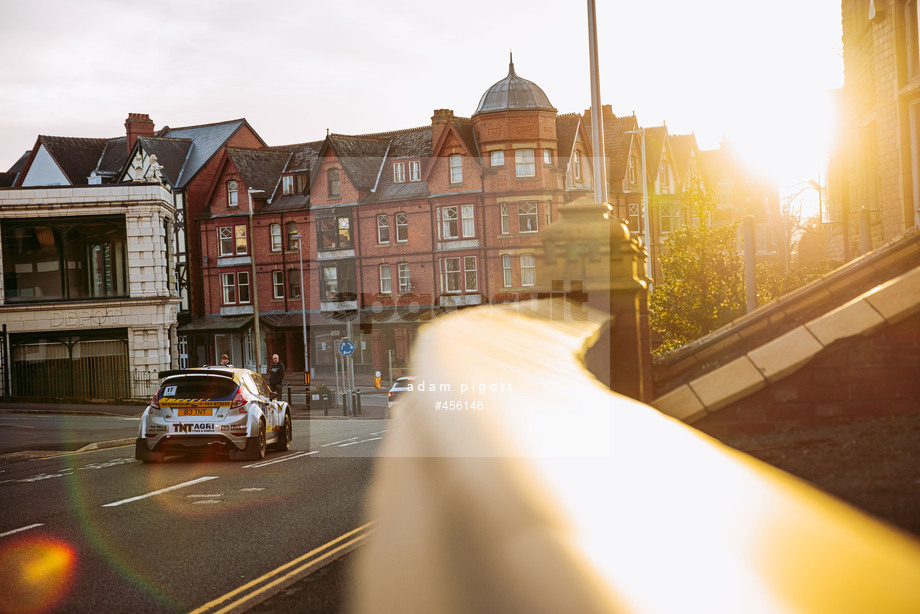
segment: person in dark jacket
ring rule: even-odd
[[[268,384],[272,391],[280,395],[281,393],[281,387],[285,374],[285,365],[281,362],[278,354],[272,354],[272,363],[269,369],[269,379]]]

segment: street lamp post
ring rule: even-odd
[[[300,262],[300,291],[302,307],[303,339],[305,373],[310,373],[308,347],[305,301],[303,265],[302,240],[302,234],[296,233],[291,236],[297,240]]]
[[[254,226],[253,218],[254,208],[252,195],[256,193],[263,193],[265,190],[248,188],[249,202],[249,231],[250,235],[248,241],[250,248],[250,254],[252,274],[252,287],[254,315],[254,332],[255,338],[254,342],[256,357],[256,372],[261,374],[261,348],[258,298],[257,277],[255,257]]]

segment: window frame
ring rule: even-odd
[[[333,215],[317,218],[317,226],[318,240],[317,249],[320,251],[329,251],[354,248],[354,238],[351,232],[351,214],[345,215]],[[341,239],[343,235],[342,230],[346,230],[347,242],[343,242]],[[347,221],[347,228],[341,226],[343,221]],[[326,227],[330,219],[332,222],[332,227]]]
[[[294,195],[294,179],[293,175],[282,175],[282,194],[285,196]]]
[[[340,168],[334,167],[327,169],[328,197],[333,198],[337,198],[341,197],[341,185]]]
[[[406,183],[406,173],[405,164],[403,161],[393,162],[393,179],[394,183]]]
[[[553,150],[546,148],[543,151],[543,161],[544,165],[551,166],[553,163]]]
[[[495,150],[490,153],[490,167],[502,167],[505,165],[504,150]]]
[[[352,300],[356,300],[356,268],[354,260],[343,260],[329,262],[322,264],[319,269],[320,297],[322,301],[337,302]],[[328,269],[335,269],[335,276],[334,280],[336,285],[335,296],[331,296],[328,290],[328,284],[330,280],[326,277]],[[346,272],[351,275],[341,275]]]
[[[392,272],[390,264],[380,264],[378,268],[379,288],[379,293],[388,295],[392,294]]]
[[[538,207],[536,202],[530,201],[518,203],[517,211],[518,225],[518,232],[522,234],[530,234],[539,232]],[[524,211],[525,207],[530,210]],[[532,219],[532,224],[528,222]]]
[[[282,228],[280,223],[272,223],[270,226],[270,250],[273,252],[281,252],[283,247],[282,234]]]
[[[460,230],[462,238],[472,238],[476,236],[475,225],[475,214],[473,204],[464,204],[460,206]]]
[[[459,239],[460,235],[459,205],[448,205],[438,208],[438,218],[439,238],[446,240]],[[448,218],[447,213],[452,211],[452,217]],[[448,232],[453,228],[453,233]]]
[[[273,299],[284,299],[285,286],[284,277],[284,272],[281,270],[273,270],[272,274]]]
[[[420,161],[414,160],[409,162],[409,182],[421,182],[421,172]]]
[[[229,180],[227,183],[227,189],[228,195],[227,206],[230,208],[238,208],[239,204],[238,199],[238,182],[235,180]]]
[[[408,214],[405,212],[395,212],[396,239],[397,243],[406,243],[409,241],[408,228]],[[402,216],[402,219],[399,217]]]
[[[463,183],[463,169],[462,156],[459,154],[450,154],[448,158],[449,164],[449,182],[453,185],[458,185]]]
[[[534,149],[515,149],[515,176],[518,178],[531,178],[536,177],[536,158]]]
[[[402,262],[397,264],[398,282],[399,291],[401,294],[411,292],[412,287],[411,282],[411,274],[409,264],[410,263]]]
[[[298,268],[288,268],[288,298],[293,299],[299,299],[303,290],[300,284],[300,272]]]
[[[521,278],[521,287],[531,287],[536,285],[536,262],[533,254],[521,254],[520,258]]]
[[[500,234],[510,234],[510,216],[508,203],[502,202],[500,205]]]
[[[507,254],[502,254],[503,288],[511,288],[513,284],[511,265],[511,256]]]
[[[287,251],[292,252],[298,250],[298,240],[293,238],[293,236],[299,233],[296,221],[289,221],[285,223],[285,232],[287,239]]]
[[[389,216],[385,213],[376,215],[377,229],[377,244],[390,244],[390,237]]]

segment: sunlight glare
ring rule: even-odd
[[[76,565],[76,554],[71,545],[53,538],[46,537],[17,540],[0,550],[0,611],[12,614],[39,614],[49,611],[59,604],[69,592]]]

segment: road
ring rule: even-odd
[[[377,450],[389,425],[388,420],[333,420],[295,420],[292,450],[270,453],[262,462],[231,462],[226,460],[171,457],[163,464],[143,464],[133,459],[133,445],[44,457],[0,465],[0,612],[211,612],[236,604],[241,612],[358,545],[371,529],[363,515],[363,503]],[[123,421],[132,435],[137,423]]]

